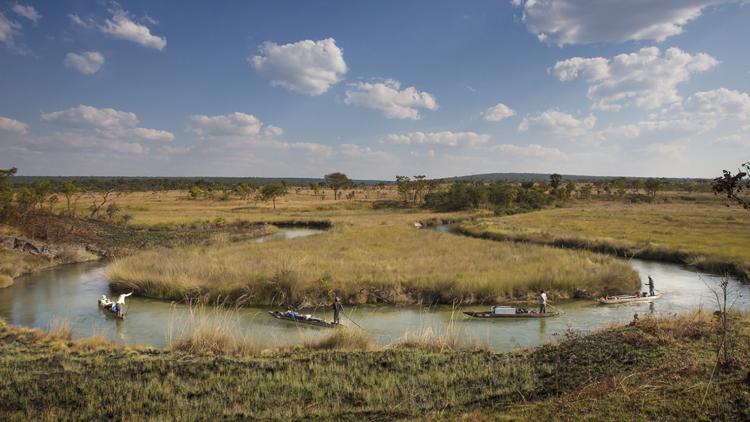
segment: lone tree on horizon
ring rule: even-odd
[[[283,182],[281,183],[275,183],[264,185],[261,189],[257,197],[260,200],[264,202],[272,201],[274,211],[276,208],[276,199],[285,196],[288,192],[288,186]]]
[[[750,200],[739,196],[743,190],[750,191],[750,177],[747,175],[750,174],[750,162],[746,162],[741,165],[744,170],[739,170],[735,175],[727,170],[723,170],[723,175],[713,179],[712,185],[712,189],[716,195],[721,194],[726,194],[727,198],[737,203],[745,209],[750,211]]]
[[[339,195],[339,190],[349,187],[353,184],[352,180],[348,178],[346,174],[339,172],[334,172],[324,176],[325,183],[329,185],[334,192],[334,200],[338,199]]]

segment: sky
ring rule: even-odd
[[[713,177],[750,159],[750,0],[544,0],[304,1],[16,1],[0,0],[0,168],[17,167],[22,175],[202,176],[315,177],[338,170],[356,179],[394,179],[396,175],[426,175],[431,178],[498,172],[527,172],[614,176]]]

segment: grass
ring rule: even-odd
[[[695,203],[629,204],[614,202],[587,203],[566,208],[558,208],[504,217],[486,218],[462,225],[462,230],[470,235],[501,240],[520,240],[567,247],[580,248],[631,256],[685,263],[708,271],[729,272],[745,279],[750,275],[750,217],[745,210],[725,206],[718,200],[711,201],[706,200]]]
[[[571,297],[581,289],[595,295],[635,289],[639,284],[638,275],[627,264],[605,256],[582,251],[568,251],[539,246],[489,242],[426,230],[416,230],[407,226],[388,226],[340,227],[326,233],[290,241],[267,242],[262,244],[242,243],[217,246],[150,250],[118,260],[107,266],[107,276],[115,289],[135,290],[139,295],[174,300],[198,296],[207,297],[209,301],[224,298],[254,304],[278,304],[311,305],[329,302],[333,293],[349,304],[380,302],[393,303],[488,303],[511,298],[528,299],[544,288],[557,298]]]
[[[560,342],[525,351],[501,354],[482,351],[430,352],[419,349],[357,350],[353,351],[300,349],[275,351],[252,357],[114,347],[90,347],[78,341],[60,340],[35,330],[12,327],[0,322],[0,420],[52,419],[79,420],[123,418],[133,420],[151,419],[184,420],[223,419],[306,420],[393,420],[397,419],[460,420],[545,420],[743,420],[750,416],[750,386],[746,380],[750,357],[747,316],[742,317],[738,355],[743,366],[717,372],[711,382],[715,339],[715,321],[710,315],[699,314],[667,319],[644,318],[636,326],[614,327],[586,336],[570,336]]]

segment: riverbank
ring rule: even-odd
[[[747,375],[749,318],[738,319],[737,365],[716,373],[709,383],[714,365],[715,320],[708,314],[692,314],[670,319],[642,319],[637,325],[610,328],[587,336],[570,335],[560,343],[519,352],[499,354],[486,351],[429,352],[423,349],[355,350],[348,351],[303,349],[261,352],[260,357],[236,357],[206,353],[173,352],[144,347],[118,348],[99,338],[69,341],[63,328],[50,335],[35,330],[13,327],[0,322],[0,419],[69,419],[150,418],[191,420],[218,418],[341,420],[447,419],[492,420],[499,418],[523,420],[540,418],[610,420],[637,419],[664,420],[740,420],[748,417],[750,394]]]
[[[456,229],[466,235],[484,239],[521,242],[573,249],[582,249],[629,258],[631,257],[684,264],[707,272],[731,275],[748,282],[750,271],[750,221],[745,210],[725,207],[718,203],[627,204],[614,202],[580,204],[571,207],[550,209],[510,216],[483,218],[461,224]]]
[[[182,300],[186,297],[202,297],[210,303],[219,300],[245,304],[311,306],[329,303],[335,293],[347,304],[379,303],[396,304],[478,304],[495,303],[510,299],[532,299],[543,288],[554,298],[568,298],[635,290],[641,285],[637,273],[625,263],[613,258],[584,251],[566,251],[553,248],[509,243],[495,243],[426,230],[418,230],[405,224],[391,223],[377,226],[367,225],[337,226],[325,233],[288,242],[246,243],[151,250],[118,260],[107,266],[107,276],[115,290],[134,290],[138,295],[161,299]]]

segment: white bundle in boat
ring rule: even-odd
[[[493,309],[493,314],[504,315],[512,315],[516,313],[516,309],[515,307],[503,306],[494,306]]]

